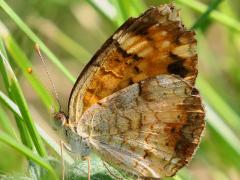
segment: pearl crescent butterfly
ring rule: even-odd
[[[68,142],[74,152],[78,153],[83,157],[88,156],[93,150],[101,159],[114,167],[143,178],[160,178],[175,175],[177,171],[189,162],[199,144],[202,132],[205,126],[204,118],[205,114],[199,92],[194,86],[197,75],[197,64],[196,41],[194,32],[186,30],[180,19],[179,12],[172,3],[156,7],[152,7],[137,18],[130,18],[109,38],[97,52],[83,70],[73,88],[69,101],[69,113],[67,117],[61,112],[56,114],[55,119],[62,122]]]

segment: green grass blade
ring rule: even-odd
[[[116,5],[114,6],[117,7],[117,11],[118,11],[122,18],[122,20],[121,24],[129,18],[132,17],[136,17],[138,16],[145,11],[147,7],[146,6],[143,2],[142,0],[137,0],[139,1],[134,0],[124,1],[118,1],[112,0],[112,3]]]
[[[134,9],[134,15],[133,13],[134,17],[136,14],[136,16],[144,12],[144,9],[145,11],[147,7],[146,7],[145,3],[141,0],[129,0],[131,4],[133,11]]]
[[[52,176],[53,179],[58,179],[58,178],[55,172],[49,164],[42,159],[42,158],[35,154],[29,149],[24,146],[25,145],[20,144],[13,139],[12,137],[1,131],[0,132],[0,141],[1,141],[7,144],[12,147],[16,150],[20,152],[33,161],[40,166],[44,168],[50,172]]]
[[[116,6],[117,13],[118,11],[116,18],[119,26],[123,24],[125,21],[131,17],[136,17],[142,12],[139,12],[139,9],[141,5],[140,5],[141,3],[140,2],[138,6],[134,5],[137,4],[132,1],[117,1],[113,0],[111,1],[114,6],[115,8]],[[144,9],[144,7],[141,7],[141,9]]]
[[[204,103],[207,108],[207,116],[208,122],[216,131],[221,136],[222,136],[226,143],[228,143],[235,151],[239,156],[240,158],[240,141],[238,137],[235,134],[224,122],[216,113],[207,103]]]
[[[112,23],[114,24],[114,29],[116,29],[118,27],[126,20],[130,17],[133,16],[137,16],[141,13],[146,9],[146,5],[142,2],[144,1],[135,0],[123,1],[109,0],[114,6],[112,7],[114,12],[115,11],[117,12],[116,16],[112,16],[108,13],[105,13],[109,11],[108,10],[107,8],[103,6],[100,8],[98,3],[96,1],[92,0],[86,0],[94,9],[106,19]]]
[[[198,82],[199,86],[198,86],[204,98],[220,115],[232,128],[237,128],[239,131],[240,129],[240,118],[237,113],[234,112],[231,108],[218,94],[207,82],[202,76],[198,77]]]
[[[192,27],[192,29],[195,29],[201,27],[204,22],[208,19],[212,11],[216,9],[223,0],[216,0],[212,1],[210,5],[209,5],[207,9],[199,18],[194,24]]]
[[[109,7],[109,4],[106,8],[106,6],[100,6],[99,1],[93,0],[86,0],[86,2],[94,8],[96,12],[100,14],[104,19],[114,26],[114,28],[117,28],[118,26],[116,19],[116,16],[109,13],[107,12],[109,12],[109,8],[115,8],[113,7]],[[113,12],[115,11],[114,9]]]
[[[124,8],[121,6],[123,6],[121,2],[120,4],[120,1],[117,1],[113,0],[111,1],[114,6],[115,7],[117,12],[116,19],[116,20],[118,27],[122,25],[121,24],[125,21],[125,16],[127,15],[123,15],[126,13],[124,13],[125,11],[120,8]]]
[[[32,142],[30,137],[26,126],[23,121],[19,121],[21,120],[16,116],[15,117],[16,123],[19,130],[22,142],[30,148],[33,148]],[[0,61],[0,65],[2,76],[3,77],[6,89],[7,89],[10,96],[13,97],[11,89],[11,79],[12,79],[7,71],[6,66],[5,66],[3,61]],[[0,49],[5,56],[6,54],[5,48],[4,46],[1,38],[1,44]],[[10,73],[11,71],[11,69],[7,69],[9,70]]]
[[[131,11],[130,6],[131,8],[130,1],[116,1],[120,9],[121,14],[123,21],[123,22],[127,20],[131,15]]]
[[[29,135],[28,130],[25,123],[24,122],[21,116],[21,113],[18,108],[16,104],[9,99],[4,93],[0,91],[0,101],[11,110],[14,114],[15,119],[20,135],[21,139],[23,144],[27,146],[28,148],[33,149],[33,146],[32,141]]]
[[[42,84],[39,79],[35,76],[34,72],[32,73],[28,73],[27,69],[30,67],[32,67],[32,65],[30,62],[30,61],[14,40],[9,34],[5,33],[5,34],[6,35],[2,36],[7,49],[10,54],[15,62],[21,70],[24,76],[28,81],[30,83],[34,90],[38,95],[47,108],[49,109],[53,106],[54,106],[56,110],[58,107],[56,102],[53,98],[51,94],[49,94],[45,87]],[[4,27],[0,25],[0,29]]]
[[[15,118],[15,119],[20,135],[21,139],[23,143],[24,144],[30,148],[33,148],[32,142],[30,137],[26,126],[23,121],[19,121],[19,119],[16,115]],[[8,72],[7,71],[6,66],[5,66],[3,61],[1,59],[0,62],[0,67],[1,71],[0,71],[2,75],[4,82],[5,87],[8,92],[9,96],[12,97],[13,97],[13,95],[11,89],[11,77],[10,77]],[[3,42],[1,38],[0,39],[1,43],[0,46],[0,50],[7,58],[7,56]],[[11,71],[11,69],[8,70]],[[10,126],[9,128],[11,128]]]
[[[41,138],[36,130],[35,126],[30,114],[27,104],[17,80],[6,58],[0,50],[0,54],[6,70],[7,70],[8,75],[11,83],[11,90],[17,104],[20,109],[22,116],[25,122],[27,127],[28,127],[28,131],[32,139],[37,151],[38,151],[41,156],[45,156],[47,155]]]
[[[15,120],[19,131],[20,132],[20,136],[23,144],[27,146],[30,149],[34,149],[34,146],[31,138],[26,125],[22,119],[18,118],[20,117],[15,116]]]
[[[23,121],[21,113],[17,105],[10,99],[1,91],[0,92],[0,101],[14,113],[14,115],[18,117],[19,121]],[[43,128],[42,128],[36,124],[37,129],[41,136],[48,144],[51,147],[60,155],[61,155],[59,143],[56,143],[53,138],[46,133],[48,132],[45,132]],[[64,151],[64,159],[68,164],[72,164],[73,163],[73,159]]]
[[[240,22],[235,19],[232,18],[218,11],[214,10],[209,16],[211,18],[223,24],[224,25],[237,31],[240,32]],[[176,0],[176,2],[184,5],[198,12],[203,13],[207,10],[207,6],[202,3],[198,1],[192,0]]]
[[[212,164],[210,166],[214,167],[220,170],[225,167],[231,166],[235,169],[240,169],[240,165],[238,159],[240,159],[239,148],[239,139],[236,133],[235,135],[232,131],[230,127],[225,124],[223,119],[210,108],[210,110],[207,105],[207,118],[206,116],[207,126],[205,134],[204,132],[204,137],[201,142],[199,151],[197,153],[198,159],[202,159],[205,163],[210,164]],[[222,129],[218,129],[222,127],[224,128]],[[226,134],[225,132],[226,129]]]
[[[4,65],[2,61],[0,61],[0,67],[3,80],[5,87],[10,87],[9,86],[9,83],[7,73],[4,67]],[[0,40],[0,49],[4,55],[5,56],[7,57],[7,55],[3,40],[2,39],[1,37]],[[8,91],[9,91],[8,88],[6,88],[7,90]],[[1,23],[0,25],[1,27]]]
[[[33,32],[20,18],[8,5],[4,0],[0,0],[0,6],[10,17],[18,26],[33,42],[33,43],[37,43],[40,47],[41,49],[54,64],[62,71],[71,82],[75,82],[75,79],[71,74],[63,65],[60,61],[47,47],[41,40],[41,39],[36,36]]]
[[[62,31],[52,22],[49,20],[42,18],[38,17],[34,17],[33,19],[32,17],[32,25],[38,30],[45,36],[49,39],[51,40],[58,45],[64,50],[74,57],[74,58],[82,64],[86,64],[91,57],[91,53],[84,47],[78,43]],[[49,29],[51,29],[51,33],[49,33]],[[41,24],[40,28],[39,25],[39,24]]]
[[[13,127],[10,122],[10,118],[9,120],[8,116],[1,105],[0,106],[0,120],[1,128],[8,134],[14,138],[17,139],[17,135],[15,133],[13,129]]]
[[[24,76],[28,81],[34,90],[38,95],[47,108],[50,109],[54,105],[56,110],[58,106],[56,102],[53,98],[52,94],[48,93],[48,90],[44,87],[40,81],[36,76],[34,73],[34,68],[32,73],[28,73],[27,69],[32,67],[29,60],[20,48],[13,39],[9,36],[9,37],[5,39],[5,43],[8,51],[13,58],[16,64],[18,65],[22,72]]]
[[[47,154],[41,138],[38,133],[33,120],[30,114],[28,106],[20,87],[18,83],[14,83],[12,87],[12,92],[16,94],[15,96],[15,100],[19,107],[24,120],[25,120],[26,125],[28,128],[29,133],[36,148],[36,149],[41,156],[47,156]]]
[[[20,117],[22,117],[21,114],[20,110],[19,109],[15,103],[10,99],[9,98],[9,97],[5,95],[1,90],[0,92],[0,101],[6,106],[10,109],[11,109],[12,112],[16,115]]]
[[[0,107],[0,123],[2,124],[2,128],[10,135],[16,138],[17,137],[15,133],[7,115],[4,110],[3,110],[1,106]],[[5,70],[4,65],[1,60],[0,63],[0,69],[2,76],[5,87],[9,87],[9,84],[6,71]],[[0,37],[0,49],[6,57],[7,54],[5,49],[3,43],[2,39]]]

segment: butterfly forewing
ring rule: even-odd
[[[161,74],[174,74],[179,76],[188,81],[192,85],[194,84],[197,73],[196,65],[197,63],[197,56],[195,51],[196,41],[194,38],[194,32],[185,29],[180,20],[178,10],[171,4],[151,8],[139,17],[137,18],[131,18],[124,23],[105,43],[88,64],[80,75],[72,91],[69,103],[69,120],[72,122],[77,122],[86,110],[101,99],[110,95],[132,84],[146,79],[150,77],[154,77]]]
[[[115,93],[101,100],[86,111],[78,123],[77,130],[79,135],[88,138],[91,148],[105,161],[114,166],[125,170],[137,176],[158,178],[173,175],[190,160],[199,142],[204,126],[204,112],[198,92],[188,83],[172,75],[161,75],[134,84]]]

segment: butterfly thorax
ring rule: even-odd
[[[85,138],[81,136],[74,130],[75,128],[72,129],[71,126],[66,125],[64,128],[66,132],[66,137],[69,144],[71,148],[71,151],[75,153],[80,155],[81,157],[85,157],[89,155],[91,150],[89,146],[89,143],[88,138]]]
[[[59,128],[59,126],[63,127],[61,129],[65,132],[63,133],[67,142],[70,146],[71,152],[75,153],[81,156],[81,157],[85,157],[89,155],[91,150],[89,146],[89,141],[87,137],[82,137],[77,131],[76,125],[70,122],[67,117],[63,112],[57,112],[54,117],[55,123]]]

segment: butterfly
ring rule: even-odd
[[[130,18],[108,39],[96,53],[80,74],[73,88],[69,99],[68,116],[61,112],[55,114],[55,120],[62,123],[68,143],[72,151],[78,153],[81,157],[86,157],[92,152],[96,153],[101,159],[116,168],[132,174],[137,177],[148,178],[161,178],[175,175],[177,171],[189,162],[199,144],[201,136],[205,126],[205,114],[200,95],[198,91],[194,86],[198,71],[197,66],[196,40],[193,31],[188,31],[181,22],[179,12],[172,3],[150,8],[137,18]]]

